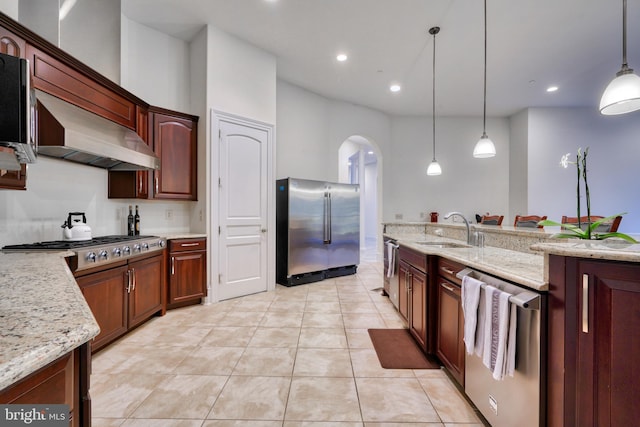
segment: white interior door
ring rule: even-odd
[[[269,129],[262,126],[255,126],[245,120],[219,119],[219,171],[218,188],[219,212],[218,279],[217,300],[223,300],[268,290],[268,211],[269,183],[268,158],[270,138]]]

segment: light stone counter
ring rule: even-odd
[[[399,244],[428,255],[435,255],[455,261],[472,268],[538,291],[548,291],[548,282],[545,278],[544,269],[544,257],[538,254],[528,253],[494,247],[444,248],[422,245],[416,242],[430,242],[447,241],[459,243],[465,243],[442,237],[419,233],[411,234],[395,234],[385,233],[386,236],[396,239]]]
[[[572,257],[600,259],[640,263],[640,244],[633,244],[617,240],[579,240],[573,239],[565,243],[542,243],[531,246],[533,250],[550,254]]]
[[[169,240],[176,239],[180,239],[201,238],[205,238],[207,237],[206,233],[194,233],[186,232],[184,233],[175,233],[162,235],[162,237],[164,237]]]
[[[69,352],[96,336],[99,332],[99,327],[77,284],[64,259],[73,254],[69,252],[40,252],[36,253],[0,253],[0,391]]]

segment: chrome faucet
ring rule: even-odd
[[[467,244],[472,245],[472,238],[471,234],[470,225],[468,221],[464,215],[462,213],[458,212],[448,212],[444,217],[444,219],[448,219],[452,216],[458,216],[462,218],[466,226],[467,234]]]

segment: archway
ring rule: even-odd
[[[381,231],[380,227],[381,209],[381,160],[380,151],[371,139],[358,135],[352,135],[343,142],[339,149],[339,182],[359,184],[361,193],[360,220],[360,243],[361,261],[379,261],[381,257]]]

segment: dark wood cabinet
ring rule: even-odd
[[[39,49],[27,42],[26,48],[27,58],[30,62],[32,77],[32,86],[95,114],[134,130],[136,124],[135,105],[132,101],[102,85],[75,68],[66,64],[56,57]]]
[[[173,239],[169,241],[169,265],[168,308],[180,307],[189,304],[199,303],[203,297],[207,296],[206,277],[206,238],[195,238],[191,239]]]
[[[24,39],[1,27],[0,28],[0,53],[18,57],[24,58],[26,54],[25,48],[26,44]],[[20,171],[9,171],[0,169],[0,189],[26,190],[26,165],[22,163]],[[0,150],[9,150],[4,147],[0,147]]]
[[[443,364],[460,385],[464,386],[465,361],[464,346],[464,318],[461,301],[461,281],[455,275],[465,267],[449,260],[440,258],[438,262],[437,290],[438,294],[437,325],[437,334],[436,354]]]
[[[108,198],[118,198],[149,199],[149,171],[110,171],[108,172]],[[149,135],[149,116],[148,109],[137,105],[136,110],[136,132],[147,145],[151,143]]]
[[[89,344],[85,343],[23,379],[8,387],[0,392],[0,404],[69,404],[68,425],[72,427],[91,426],[91,420],[89,386],[89,377],[91,360]]]
[[[640,417],[640,407],[637,403],[637,395],[640,388],[640,376],[637,371],[637,362],[640,357],[640,265],[611,261],[579,259],[550,255],[549,330],[548,359],[548,426],[582,426],[586,425],[613,426],[635,425]]]
[[[153,149],[155,153],[160,159],[160,170],[152,171],[133,171],[129,172],[117,171],[109,171],[108,178],[109,183],[108,192],[108,198],[125,198],[175,200],[197,200],[197,117],[154,107],[148,109],[139,107],[137,111],[137,132]]]
[[[150,258],[132,262],[129,262],[129,274],[131,281],[131,287],[128,296],[128,327],[132,328],[145,321],[156,313],[163,311],[166,299],[164,297],[166,291],[164,286],[165,282],[164,277],[165,272],[163,255],[157,255]]]
[[[92,346],[93,352],[100,349],[151,317],[157,313],[164,314],[166,305],[165,259],[164,253],[135,261],[125,262],[120,266],[103,271],[77,276],[76,280],[101,330],[99,335],[95,337]]]
[[[434,298],[428,283],[429,271],[428,256],[402,246],[398,250],[399,264],[399,312],[406,319],[410,332],[423,351],[430,353],[434,352],[433,343],[433,333],[429,327],[434,323],[429,321],[433,311],[428,305],[433,305]]]
[[[151,111],[153,150],[160,159],[160,170],[153,171],[152,190],[153,199],[188,200],[197,200],[197,117],[180,115],[164,110],[153,108]]]
[[[125,265],[120,267],[75,278],[100,328],[100,332],[93,340],[92,347],[95,352],[125,333],[128,328],[128,299],[127,288],[129,267]]]

